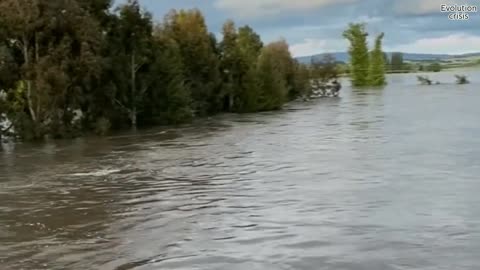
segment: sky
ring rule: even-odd
[[[233,19],[238,27],[247,24],[254,28],[261,36],[264,42],[270,42],[284,37],[290,45],[290,50],[295,57],[332,52],[342,52],[347,50],[349,44],[342,38],[342,33],[350,22],[366,22],[370,40],[380,32],[385,32],[384,45],[384,51],[398,51],[410,53],[431,53],[454,54],[480,52],[480,13],[469,13],[469,20],[453,21],[448,19],[448,13],[441,13],[440,8],[441,4],[463,4],[474,5],[480,8],[480,0],[296,0],[140,0],[141,4],[154,15],[156,20],[161,21],[164,15],[172,8],[199,8],[205,16],[210,31],[220,36],[221,26],[228,19]]]

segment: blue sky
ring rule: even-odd
[[[384,46],[385,51],[396,51],[426,53],[467,53],[480,51],[480,13],[470,13],[469,21],[452,21],[448,19],[447,14],[440,12],[440,4],[467,4],[480,6],[480,0],[321,0],[140,0],[143,6],[151,12],[157,20],[161,20],[168,11],[173,8],[199,8],[204,14],[211,32],[218,34],[224,21],[232,18],[238,26],[248,24],[252,26],[262,37],[266,43],[283,37],[289,42],[292,53],[296,56],[301,56],[327,52],[346,51],[348,45],[342,37],[342,32],[347,26],[349,22],[366,22],[368,31],[372,36],[381,32],[385,32]]]

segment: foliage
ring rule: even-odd
[[[385,56],[382,50],[382,40],[385,34],[381,33],[380,35],[376,37],[375,42],[375,46],[371,53],[371,56],[369,72],[369,84],[372,86],[382,86],[386,84],[385,75]]]
[[[417,79],[421,84],[426,85],[431,85],[432,83],[432,82],[428,77],[424,76],[417,76]]]
[[[263,47],[263,44],[258,34],[253,31],[253,29],[248,26],[243,26],[238,29],[237,44],[240,56],[239,71],[239,91],[235,101],[235,111],[240,112],[251,112],[259,110],[260,81],[257,75],[257,61]]]
[[[427,66],[427,71],[436,72],[440,72],[442,68],[441,67],[440,63],[436,62],[434,63],[433,63]]]
[[[369,69],[369,62],[370,62],[367,42],[367,38],[368,34],[365,29],[365,24],[357,23],[350,23],[348,29],[343,32],[343,37],[347,39],[350,43],[349,51],[350,57],[350,65],[352,82],[353,86],[359,87],[360,86],[367,86],[369,83],[368,77]]]
[[[391,54],[390,69],[393,71],[399,71],[404,70],[404,64],[403,53],[397,52],[395,52]]]
[[[99,135],[103,136],[107,134],[111,127],[111,123],[110,120],[104,117],[100,117],[95,123],[95,127],[94,132]]]
[[[311,94],[311,89],[310,80],[311,76],[309,68],[304,64],[303,64],[296,62],[295,65],[295,74],[294,79],[295,77],[294,86],[294,95],[295,97],[302,96],[307,96]]]
[[[205,19],[199,10],[189,10],[171,11],[166,17],[163,26],[165,33],[176,41],[179,47],[183,65],[185,68],[185,77],[187,85],[190,87],[193,100],[193,109],[197,115],[206,115],[221,111],[222,103],[220,90],[221,84],[221,79],[219,67],[219,60],[216,51],[215,45],[205,23]]]
[[[258,71],[260,96],[259,97],[259,110],[263,111],[280,109],[287,99],[288,94],[287,81],[283,74],[285,71],[283,66],[278,65],[279,59],[277,53],[277,46],[280,44],[269,44],[263,49],[258,61]]]
[[[383,32],[375,38],[374,48],[369,54],[367,40],[368,34],[365,29],[366,25],[362,23],[351,23],[346,31],[344,31],[343,35],[350,43],[349,51],[350,57],[350,68],[349,72],[351,76],[352,85],[356,87],[373,86],[381,86],[386,84],[385,78],[386,66],[388,59],[387,55],[382,50],[382,41],[384,36]]]
[[[89,132],[105,135],[109,130],[130,126],[160,124],[175,124],[189,121],[195,116],[203,116],[227,111],[234,112],[249,112],[282,108],[283,104],[309,90],[309,69],[295,62],[289,51],[288,44],[283,40],[264,46],[258,34],[249,26],[237,28],[232,21],[226,22],[223,28],[223,39],[219,42],[207,28],[204,17],[199,10],[173,10],[166,15],[162,23],[156,25],[151,15],[141,7],[138,0],[128,0],[115,9],[111,8],[112,0],[1,0],[0,6],[0,85],[4,93],[0,101],[0,121],[7,117],[13,121],[13,130],[24,139],[39,139],[46,136],[55,138],[76,136]]]
[[[325,54],[321,60],[313,59],[312,60],[311,65],[312,73],[312,77],[313,79],[317,79],[324,83],[329,81],[338,77],[338,70],[337,65],[335,59],[332,55],[328,54]]]
[[[468,84],[469,82],[469,81],[466,77],[465,75],[455,75],[456,79],[456,83],[459,84]]]

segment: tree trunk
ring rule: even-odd
[[[132,106],[130,112],[130,116],[132,128],[136,128],[137,122],[136,98],[136,70],[135,55],[135,51],[132,52],[131,61],[131,98]]]
[[[229,93],[229,111],[231,112],[233,111],[234,103],[234,97],[233,93]]]
[[[234,101],[234,92],[235,86],[233,82],[233,78],[231,73],[229,73],[229,80],[230,84],[228,96],[228,107],[229,105],[228,111],[231,112],[233,111]]]
[[[32,84],[31,80],[28,78],[26,79],[27,89],[27,103],[31,118],[35,123],[37,120],[36,114],[33,107],[32,94]],[[25,66],[28,73],[30,68],[30,63],[28,47],[29,43],[28,44],[28,39],[25,34],[23,37],[23,51]]]
[[[132,128],[133,129],[135,129],[137,125],[137,112],[135,107],[131,110],[130,117]]]

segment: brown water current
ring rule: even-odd
[[[389,75],[386,89],[354,90],[345,85],[340,97],[290,103],[283,111],[241,115],[221,115],[176,128],[156,128],[102,138],[86,138],[35,145],[25,143],[3,144],[0,153],[0,270],[44,269],[53,270],[76,269],[127,270],[174,269],[229,269],[285,269],[398,270],[402,269],[451,270],[480,269],[480,72],[464,72],[473,83],[455,86],[453,73],[430,74],[431,78],[448,84],[432,86],[418,86],[414,74]]]

